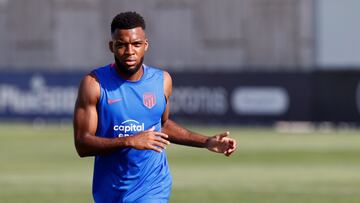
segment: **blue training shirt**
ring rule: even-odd
[[[92,74],[96,77],[100,84],[100,99],[97,105],[98,117],[98,126],[95,136],[111,138],[127,136],[131,136],[148,129],[155,127],[155,131],[161,131],[161,117],[166,107],[163,84],[164,82],[163,71],[158,69],[143,65],[144,74],[139,81],[129,81],[125,80],[117,73],[114,65],[108,65],[94,70]],[[167,161],[165,150],[160,153],[150,150],[139,150],[132,148],[125,148],[108,155],[99,155],[95,157],[93,183],[93,197],[96,203],[145,202],[168,202],[170,194],[172,182]]]

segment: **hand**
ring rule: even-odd
[[[219,153],[223,153],[224,155],[229,156],[235,151],[237,147],[236,144],[236,140],[233,139],[228,137],[229,133],[230,132],[224,132],[224,133],[213,136],[208,138],[206,142],[206,148],[211,151]]]
[[[171,143],[165,139],[169,136],[163,133],[154,131],[155,127],[153,127],[150,129],[142,132],[129,138],[129,143],[130,147],[132,147],[136,149],[145,150],[153,150],[157,152],[162,152],[162,149],[166,149],[166,145],[168,145]]]

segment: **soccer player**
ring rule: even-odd
[[[170,142],[183,145],[206,148],[211,151],[230,156],[236,149],[236,141],[228,136],[228,132],[209,137],[188,130],[169,119],[169,100],[172,90],[172,80],[168,72],[143,64],[144,55],[150,46],[145,33],[145,23],[143,17],[135,12],[124,12],[115,16],[111,24],[111,33],[112,39],[109,43],[109,48],[114,56],[114,63],[96,69],[82,79],[79,89],[74,112],[74,137],[76,149],[80,157],[94,156],[93,195],[94,201],[98,203],[106,202],[154,202],[159,203],[168,201],[170,194],[172,182],[165,151],[166,147]]]

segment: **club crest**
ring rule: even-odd
[[[150,92],[148,93],[144,93],[143,96],[143,103],[146,107],[150,109],[154,107],[156,104],[156,98],[154,93]]]

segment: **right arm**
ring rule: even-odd
[[[159,152],[170,142],[164,139],[168,136],[163,133],[153,131],[153,129],[147,130],[133,136],[128,137],[106,138],[95,136],[98,122],[98,114],[96,106],[100,97],[100,86],[95,77],[91,75],[88,75],[83,78],[79,87],[77,100],[75,106],[73,123],[74,131],[74,140],[76,149],[80,157],[108,154],[122,148],[130,147],[143,150],[150,149]]]

